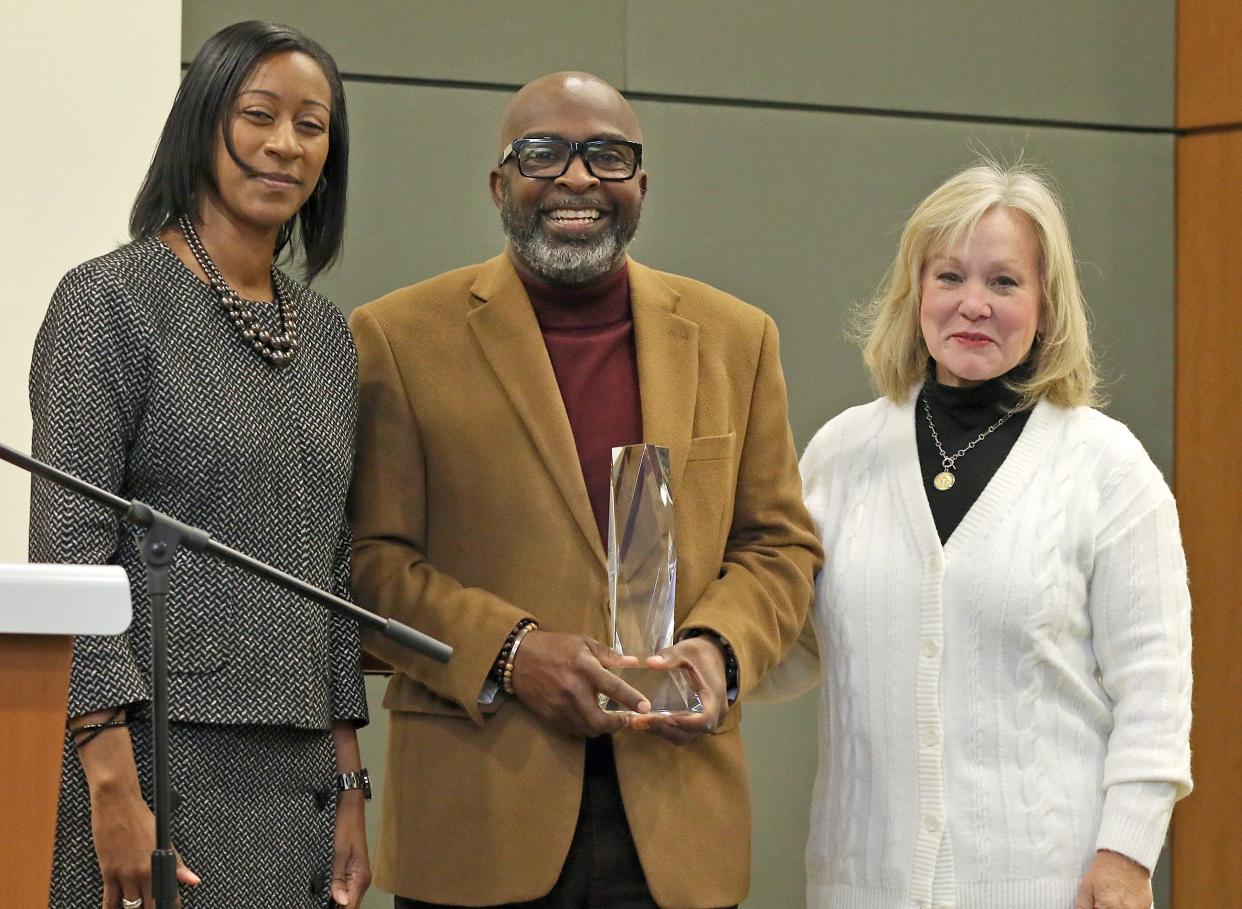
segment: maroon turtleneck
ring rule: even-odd
[[[611,458],[612,447],[642,442],[642,418],[627,267],[586,286],[571,288],[556,286],[519,272],[539,324],[570,423],[586,487],[602,542],[607,543]]]

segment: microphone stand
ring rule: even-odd
[[[176,898],[176,864],[171,839],[171,798],[169,736],[167,609],[171,564],[180,546],[208,554],[275,583],[373,629],[413,651],[445,664],[451,659],[452,647],[394,620],[384,618],[212,539],[206,531],[183,523],[136,500],[127,500],[0,443],[0,459],[73,491],[113,510],[123,521],[145,528],[140,552],[146,569],[152,624],[152,715],[154,754],[154,812],[156,824],[156,847],[152,855],[152,887],[156,909],[174,909]]]

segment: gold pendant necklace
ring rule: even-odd
[[[953,471],[956,461],[1002,425],[1013,415],[1013,411],[1007,412],[967,445],[952,455],[947,454],[938,436],[932,417],[928,400],[928,396],[925,392],[922,396],[923,407],[932,437],[942,461],[942,471],[933,478],[932,485],[937,491],[944,492],[952,488],[956,481]]]

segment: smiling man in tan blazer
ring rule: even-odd
[[[704,283],[646,268],[626,256],[647,188],[639,125],[629,105],[610,85],[583,73],[557,73],[524,86],[505,111],[491,186],[510,244],[499,257],[402,289],[357,310],[351,322],[358,346],[361,414],[353,502],[355,591],[360,603],[443,639],[456,649],[449,665],[433,664],[373,637],[365,644],[396,669],[385,699],[391,724],[376,882],[397,895],[396,907],[528,905],[532,906],[719,907],[740,903],[749,884],[749,796],[738,722],[746,693],[793,643],[801,627],[822,555],[802,503],[775,326],[767,315]],[[599,641],[609,640],[606,534],[611,447],[641,441],[669,447],[678,555],[677,638],[662,665],[691,672],[705,709],[698,717],[625,719],[600,711],[596,694],[606,692],[643,712],[649,705],[610,671],[620,659]]]

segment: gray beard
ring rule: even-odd
[[[545,233],[541,215],[537,210],[525,219],[513,199],[508,183],[503,185],[501,215],[504,231],[518,256],[538,275],[551,284],[574,287],[588,284],[614,271],[623,260],[627,246],[637,231],[639,219],[623,220],[615,215],[607,229],[597,236],[577,239],[552,239]]]

